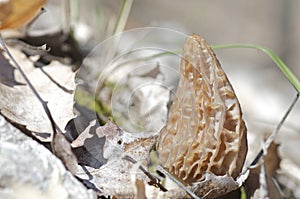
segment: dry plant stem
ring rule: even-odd
[[[28,35],[28,31],[34,22],[43,14],[47,12],[47,10],[46,9],[42,7],[39,13],[37,13],[37,15],[26,25],[25,30],[25,34]]]
[[[56,85],[61,89],[67,93],[72,94],[72,93],[74,90],[67,89],[67,88],[59,84],[59,82],[58,82],[54,79],[51,77],[52,76],[48,74],[43,68],[44,67],[40,67],[40,69],[45,75],[46,76]]]
[[[167,170],[162,167],[163,166],[158,165],[156,169],[160,172],[167,176],[168,177],[175,183],[188,193],[193,199],[202,199],[196,195],[184,185],[170,174]]]
[[[155,184],[159,189],[160,187],[160,190],[165,192],[168,191],[164,186],[160,184],[158,179],[154,176],[142,166],[140,164],[139,169]],[[127,155],[126,154],[123,158],[123,159],[128,161],[134,164],[138,162],[131,157]]]
[[[27,84],[32,91],[34,95],[35,95],[42,105],[48,118],[50,121],[53,132],[52,140],[51,145],[52,150],[54,149],[53,144],[54,144],[53,141],[56,135],[56,126],[57,126],[55,122],[47,105],[47,102],[43,100],[31,83],[30,81],[25,74],[20,66],[15,60],[9,51],[3,39],[1,33],[0,35],[0,43],[4,50],[7,54],[16,67],[19,71],[21,75],[24,79]]]
[[[23,47],[24,48],[31,50],[36,51],[37,54],[41,53],[45,53],[50,51],[52,49],[46,44],[44,44],[40,46],[35,46],[28,44],[27,43],[17,39],[13,38],[7,38],[6,41],[7,44],[10,45],[15,45],[17,44]]]
[[[278,133],[285,121],[288,116],[295,105],[299,97],[299,93],[298,92],[295,98],[285,114],[279,123],[276,128],[268,138],[263,148],[267,149],[272,142],[274,140]],[[261,149],[259,153],[257,155],[253,161],[250,165],[250,166],[254,166],[260,159],[264,154],[264,149]]]
[[[71,30],[71,15],[70,0],[64,0],[60,3],[62,3],[62,30],[64,35],[67,36],[70,34]]]

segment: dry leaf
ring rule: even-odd
[[[21,85],[21,83],[20,83],[15,80],[14,73],[15,69],[8,61],[3,55],[4,54],[0,53],[0,83],[5,85],[8,86],[12,87],[16,85]]]
[[[137,166],[122,158],[126,155],[130,156],[138,162],[137,164],[142,164],[145,166],[149,157],[149,152],[156,140],[156,136],[142,134],[138,137],[124,132],[117,126],[109,120],[104,126],[97,127],[97,123],[94,120],[89,127],[72,143],[72,147],[82,147],[82,146],[100,162],[103,164],[100,167],[95,169],[85,162],[86,166],[81,168],[76,175],[82,179],[90,182],[101,192],[103,196],[115,196],[119,198],[133,198],[136,193],[135,187],[136,179],[145,182],[150,181],[143,172],[139,170]],[[80,161],[83,157],[77,157]],[[80,154],[85,156],[85,153]]]
[[[46,2],[46,0],[29,0],[31,1],[25,0],[3,0],[5,1],[0,1],[0,30],[7,29],[13,29],[18,28],[23,25],[31,19],[33,18]]]
[[[65,137],[61,132],[57,132],[53,141],[53,152],[56,156],[60,158],[68,170],[73,174],[75,174],[77,169],[77,161],[76,157],[72,151],[70,143],[69,143]]]
[[[136,190],[137,193],[135,198],[142,199],[147,199],[145,191],[145,184],[141,181],[137,179],[135,184]]]
[[[282,198],[277,186],[272,178],[275,176],[276,172],[279,168],[280,162],[281,160],[278,153],[278,148],[279,144],[274,143],[274,141],[273,141],[268,148],[265,155],[263,157],[254,167],[250,168],[250,173],[248,178],[245,182],[245,186],[247,198],[252,199],[267,198],[278,199]]]
[[[73,112],[73,101],[75,86],[75,74],[70,67],[62,64],[56,61],[52,61],[50,65],[46,67],[42,70],[33,66],[33,62],[22,53],[16,49],[10,48],[11,53],[22,68],[33,85],[44,101],[48,102],[48,106],[56,123],[60,129],[65,129],[66,125],[70,119],[74,118],[75,116]],[[12,79],[7,81],[14,82],[14,81],[19,82],[23,85],[16,85],[13,87],[9,87],[1,83],[0,86],[0,108],[1,114],[17,125],[23,126],[35,136],[42,141],[50,141],[52,132],[50,122],[41,104],[33,94],[32,90],[28,87],[18,71],[14,70],[14,76],[7,77]]]
[[[267,173],[265,169],[265,165],[263,164],[251,169],[250,168],[250,173],[248,178],[245,182],[245,187],[247,199],[259,199],[263,198],[280,199],[282,198],[280,193],[277,187],[272,178]]]
[[[99,126],[99,125],[95,119],[94,121],[90,122],[90,124],[77,138],[77,139],[73,141],[71,145],[80,165],[83,165],[88,166],[94,168],[99,168],[107,162],[107,161],[108,160],[103,157],[103,149],[105,142],[105,136],[97,134],[96,130]]]
[[[278,147],[281,146],[273,141],[270,145],[267,150],[267,154],[268,155],[264,156],[264,160],[267,174],[272,177],[273,176],[275,176],[277,170],[279,169],[280,165],[281,159],[278,153]]]
[[[171,108],[169,120],[166,126],[161,130],[157,145],[160,163],[175,177],[187,186],[191,186],[193,191],[199,196],[209,198],[221,196],[241,186],[242,182],[237,178],[240,174],[243,166],[247,151],[246,127],[242,117],[240,106],[232,87],[220,65],[214,53],[204,39],[196,35],[188,37],[184,46],[181,64],[181,76],[177,92],[176,98]]]
[[[297,147],[299,143],[300,134],[293,128],[288,125],[284,125],[276,138],[276,143],[272,142],[268,148],[266,156],[262,157],[265,161],[265,165],[268,176],[274,178],[278,183],[284,194],[287,198],[291,197],[292,195],[296,198],[300,198],[300,192],[298,188],[300,187],[300,171],[298,153],[294,152]],[[261,140],[265,140],[269,136],[271,131],[272,131],[273,125],[272,126],[268,123],[262,122],[256,123],[250,120],[249,122],[249,126],[252,126],[252,131],[250,128],[249,138],[248,136],[249,146],[249,153],[247,158],[249,163],[254,160],[255,157],[260,149]],[[277,143],[280,143],[279,147]]]
[[[35,62],[35,66],[40,67],[47,65],[53,60],[57,60],[65,64],[71,64],[74,71],[78,69],[82,62],[83,56],[81,50],[80,50],[77,42],[71,34],[67,35],[62,31],[51,33],[47,33],[43,35],[26,35],[18,40],[33,46],[41,46],[45,44],[52,50],[45,52],[46,51],[41,52],[33,51],[25,47],[25,48],[21,45],[17,46],[24,52],[29,55],[35,55],[39,52],[40,58]]]
[[[131,133],[150,132],[157,132],[161,129],[165,122],[165,118],[167,117],[167,104],[169,101],[170,91],[164,84],[164,75],[161,71],[161,67],[156,64],[147,65],[147,67],[136,67],[139,66],[144,66],[145,63],[136,66],[129,64],[118,68],[110,74],[102,74],[103,77],[107,77],[99,94],[100,100],[110,108],[114,116],[114,120],[126,131]],[[112,85],[104,87],[105,84]]]

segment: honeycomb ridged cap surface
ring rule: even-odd
[[[235,179],[241,172],[247,152],[246,127],[242,117],[241,109],[238,100],[228,79],[214,53],[205,40],[197,35],[194,34],[188,37],[184,45],[180,69],[181,74],[176,96],[170,110],[169,120],[161,131],[157,144],[157,148],[160,164],[170,172],[175,177],[186,185],[205,180],[205,173],[211,173],[217,176],[229,175]]]

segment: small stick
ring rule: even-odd
[[[291,111],[295,105],[299,97],[299,93],[297,93],[296,97],[292,102],[292,103],[289,107],[287,111],[284,115],[280,122],[279,123],[276,128],[268,138],[266,142],[265,143],[264,148],[267,149],[272,142],[274,140],[278,133],[285,121]],[[264,150],[262,148],[259,153],[257,155],[253,161],[250,165],[250,166],[254,166],[260,159],[264,154]]]
[[[159,180],[143,167],[144,166],[139,165],[139,169],[153,182],[156,186],[160,188],[160,190],[165,192],[168,191],[164,186],[159,183]],[[134,164],[138,162],[131,157],[127,155],[126,154],[123,158],[123,159],[128,161]]]
[[[21,46],[22,48],[29,49],[29,50],[37,52],[37,54],[46,53],[50,51],[52,49],[46,44],[44,44],[40,46],[34,46],[27,43],[23,41],[13,38],[7,38],[6,41],[7,44],[10,45],[16,45],[16,44]]]
[[[25,30],[25,35],[28,35],[28,32],[33,23],[43,14],[47,12],[47,11],[43,6],[38,14],[37,12],[37,15],[26,25]]]
[[[188,193],[192,198],[197,199],[202,199],[196,195],[184,185],[170,174],[169,172],[160,165],[158,165],[156,169],[160,172],[167,176],[168,177],[175,183]]]
[[[3,39],[1,33],[0,35],[0,43],[4,50],[7,54],[11,60],[19,71],[21,75],[24,79],[27,84],[32,91],[34,95],[35,95],[42,105],[44,110],[45,110],[47,116],[50,121],[53,132],[52,140],[51,145],[51,149],[54,150],[53,143],[53,141],[57,133],[55,127],[57,126],[55,122],[47,105],[48,102],[44,101],[33,86],[29,79],[28,79],[26,75],[20,66],[13,57],[9,51]]]

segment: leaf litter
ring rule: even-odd
[[[115,196],[119,198],[132,198],[138,195],[142,195],[149,198],[154,198],[158,196],[167,198],[174,193],[170,192],[166,194],[154,187],[149,185],[150,179],[138,168],[141,165],[146,168],[149,163],[151,149],[156,142],[157,135],[153,134],[132,134],[122,131],[117,125],[109,120],[104,126],[100,126],[95,119],[90,125],[70,144],[60,132],[56,138],[55,151],[60,151],[59,154],[65,154],[66,161],[63,161],[67,168],[76,176],[84,182],[89,182],[85,185],[96,190],[100,196]],[[49,65],[43,68],[51,77],[50,79],[41,69],[33,66],[34,57],[27,57],[16,49],[9,48],[14,57],[21,65],[37,90],[48,103],[52,114],[60,129],[64,129],[69,121],[75,117],[73,110],[73,103],[74,91],[76,87],[75,80],[75,74],[71,68],[56,61],[52,61]],[[2,74],[0,89],[1,93],[1,113],[7,118],[18,125],[23,126],[39,139],[44,142],[50,141],[51,131],[48,119],[44,112],[42,107],[13,66],[7,59],[3,57],[0,62],[7,67]],[[253,190],[262,189],[265,182],[271,183],[263,167],[259,165],[258,169],[251,171],[250,176],[254,176],[256,180],[249,183],[256,184],[258,178],[260,186],[251,189]],[[133,163],[123,158],[127,156],[132,158],[137,162]],[[263,190],[259,192],[270,192],[274,187],[273,183],[270,190]],[[176,192],[175,196],[185,195],[184,192]],[[71,145],[76,158],[71,151]],[[77,166],[76,157],[79,160]],[[254,190],[253,195],[258,193]],[[67,89],[61,89],[62,86]],[[71,93],[65,90],[73,91]]]
[[[109,120],[104,126],[99,126],[97,121],[92,121],[88,127],[81,133],[77,139],[73,141],[71,146],[60,130],[66,128],[67,124],[70,120],[75,118],[73,111],[73,105],[74,91],[76,87],[75,80],[76,71],[74,73],[69,65],[65,65],[57,61],[51,61],[47,67],[39,68],[34,68],[34,62],[39,57],[32,56],[28,57],[19,50],[14,48],[10,48],[10,52],[20,65],[36,90],[47,103],[59,131],[53,140],[55,144],[53,149],[61,158],[68,169],[80,179],[93,185],[93,189],[99,190],[99,195],[106,196],[112,196],[120,198],[146,197],[154,199],[158,195],[150,197],[146,190],[153,188],[152,193],[161,194],[161,197],[167,197],[167,194],[163,194],[147,184],[149,180],[141,170],[139,166],[147,167],[150,157],[150,151],[156,142],[157,135],[153,134],[145,134],[133,135],[122,130],[115,124]],[[43,142],[48,142],[52,140],[53,133],[46,114],[43,108],[19,73],[10,62],[2,51],[0,58],[1,67],[0,80],[0,106],[1,114],[3,115],[20,128],[24,127],[30,134]],[[250,189],[254,192],[246,196],[250,198],[271,197],[267,194],[275,194],[273,190],[275,186],[270,180],[270,176],[273,176],[278,167],[272,168],[272,175],[267,172],[268,168],[265,168],[266,159],[254,168],[250,168],[250,177],[254,175],[255,180],[249,183],[252,185],[260,185]],[[278,147],[275,147],[270,154],[280,160],[276,152]],[[160,73],[155,70],[149,75],[155,77]],[[135,161],[130,161],[123,157],[130,157]],[[259,196],[255,196],[257,188],[259,191]],[[270,153],[265,152],[265,158]],[[77,165],[76,157],[78,160],[79,165]],[[75,152],[75,157],[71,150]]]
[[[12,54],[16,60],[22,67],[25,73],[41,96],[47,103],[54,119],[60,129],[65,129],[67,123],[75,117],[73,110],[74,92],[76,87],[75,78],[76,73],[72,71],[71,67],[56,61],[52,61],[51,64],[43,69],[53,79],[51,79],[40,69],[33,66],[33,59],[27,57],[21,52],[16,49],[10,48]],[[32,134],[42,141],[47,142],[51,141],[52,129],[46,114],[41,104],[22,78],[17,70],[14,70],[14,75],[6,76],[6,84],[10,84],[14,85],[13,87],[9,87],[3,84],[0,84],[0,99],[1,97],[0,106],[1,114],[3,115],[17,125],[23,126]],[[11,73],[12,64],[5,69],[6,73]],[[59,87],[58,85],[72,91],[71,93],[67,92]],[[15,86],[14,82],[19,82]]]

